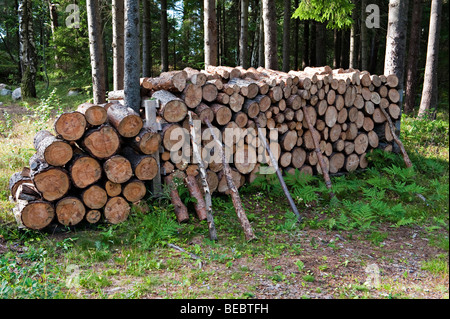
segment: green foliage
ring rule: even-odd
[[[353,23],[351,16],[352,11],[354,8],[354,4],[348,0],[330,1],[332,0],[302,0],[293,15],[294,18],[298,18],[302,20],[314,20],[323,23],[327,22],[327,28],[332,29],[341,29],[350,27]]]

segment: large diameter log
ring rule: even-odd
[[[97,182],[101,178],[102,174],[102,168],[100,164],[96,159],[86,155],[80,154],[76,154],[70,164],[68,168],[69,173],[72,181],[75,187],[82,189]]]
[[[253,100],[257,102],[259,104],[259,108],[260,112],[265,112],[269,109],[271,105],[271,101],[269,97],[266,95],[265,95],[259,94],[261,95],[257,95]],[[296,100],[294,96],[290,101],[293,104],[297,103],[296,102]]]
[[[36,150],[37,157],[42,160],[53,166],[62,166],[69,162],[72,157],[73,153],[72,147],[68,143],[63,140],[56,137],[48,131],[44,130],[39,132],[35,135],[33,143]]]
[[[87,122],[85,117],[82,113],[78,112],[68,112],[60,115],[55,121],[54,125],[54,129],[57,135],[63,138],[64,140],[73,141],[79,140],[85,132],[87,126]]]
[[[232,112],[228,106],[216,103],[215,103],[211,105],[211,110],[213,111],[215,120],[218,125],[226,125],[231,120],[232,116]]]
[[[121,104],[117,103],[113,104],[108,108],[107,113],[109,123],[116,129],[121,136],[126,137],[134,137],[139,133],[143,126],[143,121],[139,115],[132,109]]]
[[[94,128],[87,131],[83,139],[81,144],[84,150],[88,152],[92,156],[98,159],[104,159],[108,158],[117,153],[119,149],[120,145],[120,138],[118,133],[111,125],[105,124],[98,128]]]
[[[292,165],[296,168],[300,169],[304,164],[306,159],[306,152],[303,148],[299,147],[297,147],[292,150]]]
[[[202,87],[197,85],[191,84],[187,84],[183,92],[180,96],[181,98],[185,103],[188,108],[194,108],[198,106],[201,103],[203,94],[202,91]]]
[[[131,209],[130,205],[124,198],[120,196],[116,196],[109,199],[104,208],[104,214],[106,221],[112,224],[118,224],[125,221],[128,217]]]
[[[122,193],[126,200],[130,202],[136,202],[140,200],[145,197],[147,191],[145,183],[139,179],[133,178],[124,185]]]
[[[81,198],[83,202],[88,208],[93,209],[98,209],[102,208],[106,204],[108,197],[107,193],[104,188],[98,185],[91,185],[91,186],[82,191]]]
[[[111,181],[115,183],[124,183],[128,181],[133,175],[133,171],[130,162],[126,157],[119,155],[115,155],[105,161],[103,165],[103,169],[105,173],[107,178]]]
[[[346,170],[346,171],[351,172],[356,170],[359,166],[359,162],[360,160],[358,155],[354,153],[353,153],[346,157],[346,161],[344,166]]]
[[[44,200],[51,201],[57,200],[65,196],[68,192],[70,188],[70,180],[69,175],[66,170],[60,167],[54,167],[46,165],[42,165],[36,170],[32,170],[31,176],[32,180],[36,187],[39,192],[41,193]]]
[[[172,175],[167,175],[164,179],[166,184],[170,191],[170,195],[172,204],[174,207],[174,211],[178,222],[181,223],[187,222],[189,220],[189,216],[187,208],[182,201],[179,195],[177,188],[177,186],[173,179],[173,175],[171,174]]]
[[[331,174],[334,174],[340,171],[343,166],[344,166],[345,162],[345,158],[344,154],[340,153],[335,153],[329,157],[329,170]]]
[[[53,205],[49,202],[40,200],[32,201],[18,200],[17,206],[13,209],[15,218],[19,225],[31,229],[36,230],[40,230],[46,227],[51,223],[54,218],[55,214],[55,210]]]
[[[247,99],[244,104],[243,107],[243,111],[247,114],[250,119],[252,119],[257,116],[260,111],[259,103],[255,100]]]
[[[366,134],[362,133],[356,137],[354,141],[355,147],[355,152],[359,155],[363,154],[366,151],[369,144],[368,136]]]
[[[86,121],[91,125],[96,126],[101,125],[105,123],[107,119],[107,114],[106,110],[103,106],[95,104],[89,103],[83,103],[77,107],[77,111],[85,115]]]
[[[229,103],[229,107],[233,110],[231,111],[237,112],[241,111],[244,103],[245,99],[243,96],[238,93],[234,93],[230,95]]]
[[[211,83],[209,83],[207,82],[206,84],[202,86],[202,99],[208,102],[212,102],[217,98],[218,92],[217,86]]]
[[[238,145],[236,151],[234,161],[234,165],[237,170],[242,174],[248,174],[254,169],[257,162],[256,153],[256,151],[254,147],[246,144],[242,145]]]
[[[130,146],[137,151],[148,155],[152,154],[158,151],[161,144],[162,139],[161,134],[157,132],[153,132],[153,131],[147,128],[142,128],[139,134],[130,140]]]
[[[86,209],[83,203],[79,198],[72,196],[66,197],[58,201],[55,206],[55,210],[57,218],[59,223],[66,226],[72,226],[76,225],[83,220],[86,213]]]
[[[132,149],[128,147],[126,147],[122,150],[122,154],[128,159],[130,163],[135,176],[140,180],[145,181],[153,180],[158,172],[158,165],[154,157],[147,155],[140,154],[136,152]]]
[[[207,212],[206,203],[201,192],[196,179],[194,176],[189,176],[189,175],[185,178],[185,182],[191,196],[192,197],[196,199],[196,202],[194,203],[194,207],[199,220],[203,220],[207,219]]]
[[[171,93],[162,89],[161,91],[157,91],[152,94],[152,98],[158,99],[161,105],[159,111],[160,115],[169,123],[173,123],[183,121],[187,114],[187,107],[184,101]]]

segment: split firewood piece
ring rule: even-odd
[[[126,137],[134,137],[139,133],[143,126],[143,121],[138,113],[137,113],[132,109],[121,104],[117,103],[118,104],[113,104],[108,108],[107,113],[109,123],[116,129],[121,136]]]
[[[141,79],[141,85],[145,88],[156,91],[163,90],[174,92],[181,92],[184,90],[188,76],[186,71],[182,70],[183,71],[173,71],[165,72],[161,73],[158,77],[154,78],[145,78]]]
[[[85,217],[86,221],[91,224],[94,224],[99,222],[101,218],[102,214],[100,210],[90,210],[86,212]]]
[[[411,167],[413,166],[411,161],[405,149],[403,144],[395,132],[395,128],[390,117],[387,113],[385,109],[381,108],[379,108],[386,118],[389,125],[390,130],[395,142],[399,147],[405,163],[406,167]]]
[[[131,209],[130,205],[124,198],[120,196],[116,196],[109,199],[104,208],[104,214],[106,221],[112,224],[118,224],[124,222],[128,217]]]
[[[74,196],[70,196],[62,199],[57,202],[55,206],[55,210],[57,218],[59,223],[66,226],[72,226],[76,225],[83,220],[86,213],[86,209],[82,201],[78,198]]]
[[[192,142],[193,154],[195,161],[197,164],[199,169],[199,173],[198,178],[200,179],[202,187],[202,193],[204,194],[205,210],[208,227],[211,241],[217,241],[217,233],[212,212],[212,204],[211,193],[217,188],[218,180],[216,185],[210,185],[212,182],[208,183],[208,175],[205,169],[205,166],[200,152],[199,145],[197,142],[200,137],[196,135],[193,119],[193,115],[192,112],[187,113],[189,118],[190,134]],[[216,177],[217,179],[217,175],[211,171]],[[214,186],[211,190],[210,186]]]
[[[69,112],[61,114],[55,121],[54,125],[54,129],[58,137],[59,136],[65,140],[70,141],[75,141],[80,139],[84,134],[87,126],[87,122],[85,117],[82,113],[74,111],[76,112]]]
[[[165,176],[164,181],[165,179],[165,184],[166,184],[170,191],[170,195],[172,204],[173,204],[176,217],[178,222],[181,223],[187,222],[189,220],[189,216],[187,208],[182,201],[179,195],[177,188],[177,186],[173,179],[173,174],[172,174]]]
[[[315,129],[310,117],[310,113],[308,112],[306,107],[304,107],[304,118],[306,121],[308,125],[308,127],[311,132],[312,139],[315,147],[314,150],[317,155],[319,165],[320,165],[322,172],[323,177],[327,188],[331,191],[332,187],[331,181],[329,175],[324,158],[320,150],[320,144],[318,136],[320,136]],[[333,192],[332,191],[329,195],[334,196]]]
[[[88,208],[93,209],[98,209],[102,208],[106,204],[108,197],[107,193],[105,189],[98,185],[92,185],[83,190],[81,194],[81,198],[83,202]]]
[[[121,141],[118,133],[111,125],[105,124],[99,127],[91,129],[87,131],[81,143],[81,145],[85,151],[89,153],[92,156],[100,160],[108,158],[116,154],[120,147]]]
[[[162,117],[166,121],[170,123],[180,122],[186,117],[187,111],[187,107],[184,101],[176,96],[169,92],[164,90],[160,90],[153,93],[151,97],[160,100],[160,107],[159,112]]]
[[[154,179],[158,172],[158,166],[156,161],[154,157],[147,155],[140,154],[136,152],[132,149],[126,146],[122,151],[122,153],[129,161],[133,170],[135,176],[140,180],[144,181],[148,181]]]
[[[148,128],[144,127],[135,137],[129,140],[129,145],[135,150],[144,154],[149,155],[154,153],[158,151],[161,144],[162,138],[160,133],[154,132]]]
[[[122,193],[126,200],[133,203],[138,201],[144,198],[146,194],[147,190],[146,186],[144,182],[138,179],[134,178],[133,178],[127,182],[123,187],[123,189]]]
[[[237,214],[239,220],[243,229],[247,242],[256,238],[243,208],[239,194],[231,175],[231,170],[229,165],[226,159],[225,153],[223,145],[218,138],[214,132],[213,128],[210,122],[206,119],[206,123],[210,130],[213,138],[219,147],[219,151],[221,155],[223,165],[223,169],[231,195],[235,210]]]
[[[39,230],[43,229],[49,225],[53,220],[55,215],[55,211],[54,207],[51,202],[40,200],[32,201],[22,200],[18,200],[16,205],[13,209],[14,216],[20,228],[24,228],[23,227],[35,230]]]
[[[81,153],[76,153],[71,161],[68,166],[68,170],[72,181],[75,187],[82,189],[99,181],[102,175],[102,168],[98,160],[85,154]]]
[[[107,119],[107,114],[106,110],[103,106],[95,104],[89,103],[83,103],[77,107],[77,111],[85,115],[86,121],[91,125],[96,126],[101,125],[105,123]]]
[[[103,169],[105,173],[107,178],[111,181],[115,183],[119,183],[119,184],[127,182],[133,175],[133,171],[130,162],[126,157],[119,155],[115,155],[110,158],[103,163]]]
[[[44,161],[53,166],[62,166],[69,162],[73,155],[73,151],[71,145],[63,140],[56,137],[50,132],[45,130],[42,130],[35,135],[33,142],[34,146],[36,150],[36,155],[39,159]]]

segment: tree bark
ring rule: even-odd
[[[125,59],[124,80],[124,103],[126,107],[129,107],[139,114],[141,97],[140,99],[140,57],[139,50],[140,52],[139,39],[139,0],[125,0],[125,42],[124,55]]]
[[[36,97],[36,87],[35,87],[37,67],[36,68],[37,61],[37,57],[33,34],[33,25],[32,0],[20,0],[18,3],[19,29],[20,53],[20,61],[22,77],[21,82],[21,91],[22,97]]]
[[[366,13],[367,0],[361,0],[361,23],[360,27],[361,41],[361,70],[368,70],[368,33],[365,21]]]
[[[411,25],[410,29],[408,55],[406,67],[406,82],[404,112],[409,113],[414,110],[417,87],[418,82],[417,79],[418,63],[420,51],[421,26],[422,8],[422,0],[413,0],[412,17]]]
[[[290,37],[291,33],[290,31],[291,7],[291,0],[284,0],[284,7],[283,30],[283,69],[282,67],[283,72],[289,72],[290,70]],[[296,54],[298,54],[297,51]]]
[[[106,86],[105,67],[103,49],[103,38],[101,35],[101,17],[99,5],[99,2],[95,0],[87,0],[86,3],[87,7],[88,27],[89,32],[90,54],[93,89],[93,100],[95,104],[106,103]]]
[[[168,53],[168,31],[167,10],[167,0],[161,0],[161,72],[168,72],[169,68]]]
[[[309,21],[304,21],[303,38],[303,44],[304,44],[303,48],[302,65],[302,69],[303,69],[308,66],[310,66],[309,51],[309,28],[310,24]]]
[[[204,41],[205,63],[205,68],[210,65],[215,66],[217,65],[218,58],[217,45],[218,41],[217,36],[217,29],[215,4],[215,0],[204,0]]]
[[[152,45],[151,10],[151,5],[153,5],[152,0],[143,0],[143,10],[142,33],[142,77],[152,77],[152,48],[151,43]]]
[[[431,10],[429,34],[428,42],[427,55],[423,88],[421,101],[418,116],[420,118],[424,117],[433,109],[438,106],[434,104],[438,101],[433,97],[437,97],[438,88],[437,73],[438,64],[439,46],[440,25],[442,13],[442,0],[433,0]]]
[[[239,46],[240,66],[241,66],[245,69],[249,68],[248,61],[248,11],[249,1],[247,0],[241,0],[241,18]]]
[[[264,33],[265,60],[265,68],[274,70],[278,70],[277,40],[276,12],[275,2],[271,0],[262,0],[263,6]]]
[[[351,26],[350,37],[350,44],[349,63],[349,67],[357,70],[358,66],[357,42],[357,2],[356,0],[352,0],[352,1],[355,5],[355,7],[352,12],[352,18],[354,22],[353,22]]]
[[[316,44],[315,42],[316,50],[316,66],[322,66],[326,65],[326,31],[325,24],[323,23],[316,22],[315,28],[316,36]]]

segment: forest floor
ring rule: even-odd
[[[25,165],[33,153],[32,140],[35,132],[43,128],[49,128],[50,121],[37,121],[30,106],[40,104],[49,117],[55,108],[50,102],[36,101],[28,105],[3,101],[1,113],[7,112],[0,125],[0,298],[86,298],[141,299],[146,298],[185,299],[214,298],[260,299],[348,299],[357,298],[380,299],[403,298],[449,299],[448,255],[449,251],[448,186],[448,138],[443,137],[436,127],[406,119],[404,125],[407,150],[417,149],[412,159],[419,171],[422,162],[435,170],[424,177],[420,171],[412,178],[420,185],[428,202],[389,190],[384,198],[380,194],[379,201],[389,201],[402,207],[402,217],[395,220],[372,215],[369,221],[359,220],[347,210],[345,199],[354,202],[366,200],[361,191],[353,191],[353,198],[343,192],[336,195],[343,201],[333,209],[327,198],[306,202],[296,199],[304,221],[298,225],[284,197],[269,184],[263,189],[250,186],[240,192],[244,205],[257,239],[250,242],[245,241],[230,198],[226,196],[214,196],[213,204],[219,239],[216,243],[209,240],[206,222],[199,222],[192,214],[190,223],[179,225],[173,220],[173,208],[167,202],[150,199],[134,207],[128,221],[116,226],[101,224],[93,226],[81,224],[73,228],[51,228],[41,232],[18,231],[11,210],[13,206],[8,200],[8,180],[12,173]],[[417,147],[426,132],[430,133],[423,149]],[[369,179],[367,175],[356,175],[348,179],[349,184],[354,178]],[[442,123],[448,135],[448,113]],[[83,100],[82,96],[71,101],[73,107]],[[348,217],[348,225],[339,218]],[[185,252],[179,250],[168,244],[183,248]]]

